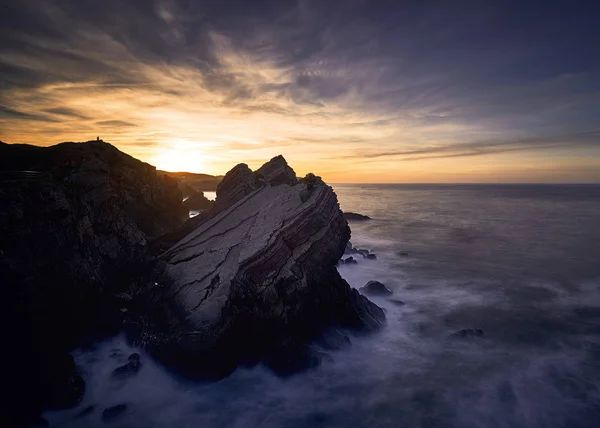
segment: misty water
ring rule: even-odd
[[[386,284],[403,305],[381,298],[372,299],[386,310],[387,326],[379,333],[366,337],[351,337],[353,347],[330,353],[333,358],[319,368],[287,378],[278,378],[263,366],[237,369],[230,377],[214,383],[197,383],[174,377],[142,351],[129,346],[121,335],[96,345],[92,350],[75,350],[75,357],[87,379],[87,391],[82,403],[73,410],[44,413],[52,426],[73,427],[481,427],[597,427],[600,423],[600,186],[539,186],[335,185],[342,209],[370,215],[373,221],[351,224],[353,245],[377,252],[378,260],[359,260],[359,265],[339,267],[340,273],[355,288],[374,278]],[[109,376],[133,352],[141,352],[143,366],[137,376],[121,381]],[[125,413],[108,423],[100,421],[103,408],[127,403]],[[452,337],[453,332],[470,328],[483,330],[483,337]]]

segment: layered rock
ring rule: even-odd
[[[327,329],[339,327],[365,331],[376,329],[385,321],[383,311],[347,284],[340,276],[335,267],[351,235],[332,189],[314,176],[300,182],[283,158],[279,155],[254,173],[244,164],[237,165],[224,178],[217,191],[217,202],[213,215],[162,255],[161,271],[154,297],[155,305],[149,313],[154,328],[146,331],[144,341],[162,360],[187,370],[225,375],[238,364],[266,359],[274,367],[289,367],[281,359],[293,359],[292,365],[312,364],[316,356],[304,346]]]
[[[118,328],[121,322],[120,302],[112,295],[128,288],[146,262],[146,249],[148,241],[178,226],[187,212],[181,208],[181,194],[174,180],[156,172],[155,168],[123,153],[107,143],[96,141],[85,143],[66,143],[45,148],[32,146],[0,144],[0,276],[5,307],[1,312],[10,319],[10,327],[3,336],[10,346],[20,350],[10,370],[17,376],[14,388],[10,393],[22,409],[26,403],[39,409],[44,401],[63,406],[76,403],[76,391],[83,391],[74,368],[63,362],[69,358],[67,351],[85,335],[95,330]],[[66,391],[72,383],[72,392]]]
[[[248,166],[247,164],[242,163],[237,165],[227,173],[217,187],[217,199],[216,203],[218,209],[224,209],[230,206],[238,200],[252,192],[258,187],[257,178]]]

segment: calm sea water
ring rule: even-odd
[[[378,260],[360,260],[357,266],[341,266],[340,273],[356,288],[374,278],[386,284],[405,305],[400,306],[380,297],[372,299],[387,311],[388,324],[382,332],[366,338],[352,337],[353,347],[332,353],[333,360],[317,369],[285,379],[277,378],[262,366],[239,370],[217,383],[198,384],[173,377],[141,351],[143,366],[137,376],[124,382],[111,379],[110,372],[135,351],[120,336],[99,344],[93,351],[76,351],[76,357],[89,382],[84,402],[74,410],[45,413],[52,425],[67,427],[100,427],[102,408],[125,403],[128,410],[107,425],[118,427],[457,427],[594,428],[600,426],[600,186],[447,185],[335,185],[342,209],[370,215],[373,221],[352,224],[352,244],[378,253]],[[483,338],[452,338],[452,333],[465,328],[483,329]],[[76,416],[89,405],[95,408],[83,416]]]

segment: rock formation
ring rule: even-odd
[[[295,173],[279,155],[253,173],[246,164],[239,164],[228,173],[218,187],[216,205],[209,218],[160,256],[162,263],[157,285],[151,293],[155,305],[145,303],[147,322],[143,341],[162,360],[189,372],[211,372],[215,375],[225,375],[240,363],[250,363],[265,360],[278,372],[314,365],[319,356],[305,346],[328,328],[348,328],[366,331],[378,328],[384,321],[383,311],[347,284],[340,276],[335,267],[345,248],[350,236],[350,229],[340,210],[336,196],[332,189],[312,174],[308,180],[297,180]]]
[[[371,217],[357,213],[349,212],[344,212],[343,214],[346,220],[349,221],[362,221],[371,220]]]
[[[207,191],[214,192],[224,176],[214,176],[206,174],[201,174],[186,172],[178,172],[158,171],[161,173],[177,180],[180,189],[184,197],[189,196],[196,192],[203,191]]]
[[[3,294],[1,312],[8,321],[1,324],[4,341],[14,351],[8,352],[10,372],[3,380],[4,388],[13,402],[4,402],[12,412],[2,419],[10,426],[35,420],[44,405],[66,407],[77,404],[86,386],[68,351],[75,346],[123,328],[123,321],[157,357],[186,371],[208,372],[223,377],[239,364],[265,361],[278,373],[316,365],[325,354],[317,349],[350,342],[341,329],[368,331],[378,328],[385,320],[382,310],[347,284],[335,269],[351,234],[332,189],[313,173],[300,180],[280,155],[253,173],[244,163],[233,168],[219,183],[215,205],[180,227],[187,216],[178,182],[101,141],[82,143],[67,143],[46,147],[0,144],[0,275]],[[114,373],[117,378],[131,376],[141,367],[136,355]],[[118,406],[105,412],[108,419],[125,408]],[[149,253],[164,248],[158,262]]]
[[[210,208],[214,205],[214,201],[207,199],[202,191],[194,192],[187,198],[183,201],[182,205],[188,210],[205,210]]]
[[[358,290],[363,294],[371,296],[388,296],[394,293],[390,289],[379,281],[372,280],[368,282],[362,287]]]
[[[0,144],[0,275],[3,293],[3,313],[10,321],[3,336],[15,355],[10,372],[15,374],[9,395],[20,404],[12,410],[30,405],[32,410],[40,408],[45,401],[63,407],[77,402],[77,391],[84,390],[73,364],[64,363],[71,357],[66,353],[85,335],[95,330],[120,328],[123,302],[112,294],[125,292],[146,262],[146,249],[148,241],[180,225],[187,212],[181,208],[181,196],[175,180],[157,173],[154,167],[137,160],[101,141],[84,143],[65,143],[49,147]]]

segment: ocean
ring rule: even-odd
[[[600,185],[333,185],[343,210],[369,215],[373,220],[351,223],[353,245],[377,253],[377,260],[358,260],[359,264],[339,266],[340,273],[355,288],[375,279],[393,289],[393,300],[375,297],[371,299],[386,310],[387,324],[381,332],[365,337],[351,336],[352,347],[331,353],[332,359],[315,369],[286,378],[278,378],[263,366],[237,369],[232,375],[218,382],[198,383],[173,376],[142,351],[130,346],[121,335],[73,353],[87,380],[87,391],[82,403],[75,409],[44,413],[51,426],[84,427],[326,427],[596,428],[600,425]],[[133,352],[141,353],[142,368],[136,376],[124,381],[111,378],[110,373]],[[126,410],[112,421],[101,421],[102,409],[126,403]],[[464,329],[482,330],[480,334],[455,335]]]

